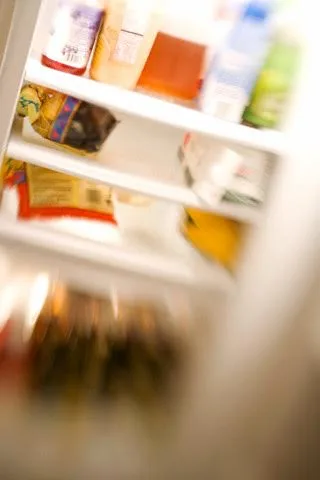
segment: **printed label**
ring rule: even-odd
[[[70,217],[87,218],[95,220],[116,223],[113,214],[112,189],[105,185],[96,184],[92,182],[73,177],[68,175],[18,161],[6,157],[3,163],[1,172],[4,186],[9,188],[14,187],[17,189],[19,197],[19,218],[25,218],[44,217],[49,218]]]
[[[225,121],[239,122],[241,119],[244,107],[248,101],[248,97],[243,89],[237,86],[218,82],[213,78],[208,80],[203,94],[201,98],[201,107],[203,111],[220,119],[227,120]]]
[[[76,5],[66,0],[61,0],[58,5],[53,24],[50,33],[50,37],[44,53],[50,59],[71,67],[79,68],[83,68],[87,65],[95,39],[97,33],[99,28],[103,13],[103,10],[82,5]]]
[[[32,165],[26,165],[27,171],[29,193],[30,207],[64,207],[86,209],[96,212],[111,213],[113,212],[110,186],[98,185],[91,182],[75,178],[62,173],[56,172]]]
[[[137,58],[139,49],[148,26],[149,19],[151,14],[150,2],[146,5],[143,0],[129,0],[126,8],[121,30],[113,54],[113,60],[129,64],[134,64]]]
[[[81,101],[72,97],[66,97],[64,103],[61,107],[59,114],[53,122],[48,137],[52,141],[60,143],[64,143],[64,139],[65,137],[66,131],[70,126],[71,119],[74,114],[80,105]]]

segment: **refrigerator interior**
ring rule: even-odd
[[[285,478],[276,470],[281,457],[283,439],[287,439],[306,379],[317,364],[314,343],[314,312],[308,313],[310,290],[315,280],[318,261],[318,224],[319,176],[317,119],[320,103],[317,95],[319,30],[311,2],[301,5],[301,20],[305,36],[303,64],[286,120],[279,132],[250,130],[238,125],[226,125],[192,111],[186,113],[165,102],[100,86],[93,92],[89,79],[77,78],[42,68],[38,60],[53,2],[43,1],[30,53],[29,48],[41,1],[34,0],[27,6],[16,0],[16,9],[7,51],[0,74],[0,103],[3,107],[0,125],[0,151],[30,163],[98,181],[154,199],[150,207],[134,213],[130,209],[119,211],[121,228],[78,220],[22,221],[17,220],[17,199],[14,191],[4,192],[0,222],[1,263],[0,274],[1,323],[11,316],[24,325],[31,317],[30,311],[40,312],[52,285],[65,285],[85,296],[88,304],[92,298],[109,302],[113,316],[117,303],[159,305],[171,319],[169,334],[184,330],[185,339],[181,370],[176,373],[172,398],[146,409],[132,400],[94,404],[85,401],[49,406],[41,401],[30,402],[5,389],[1,398],[0,426],[3,433],[0,445],[0,461],[7,478],[44,478],[50,471],[54,478],[111,478],[130,479],[198,478],[244,479]],[[199,201],[185,184],[176,153],[184,133],[191,125],[224,142],[269,152],[273,170],[266,202],[262,209],[220,205],[216,212],[244,222],[246,232],[241,259],[235,275],[199,254],[181,235],[181,212],[184,205],[199,207]],[[50,147],[26,125],[18,124],[11,130],[18,91],[22,81],[38,82],[71,95],[80,92],[85,100],[105,104],[109,101],[121,123],[108,140],[96,164]]]

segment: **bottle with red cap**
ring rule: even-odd
[[[55,12],[45,48],[42,53],[42,64],[50,68],[77,75],[81,75],[85,73],[96,38],[104,15],[105,7],[105,0],[58,0]]]

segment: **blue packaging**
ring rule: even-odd
[[[274,0],[251,0],[245,7],[234,27],[229,34],[225,43],[214,57],[207,73],[200,96],[200,107],[202,111],[219,118],[235,122],[241,121],[243,112],[247,104],[269,49],[272,32],[272,17]]]

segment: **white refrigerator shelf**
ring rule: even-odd
[[[109,162],[108,166],[102,163],[94,162],[81,157],[42,145],[26,142],[19,134],[14,133],[9,140],[7,151],[7,156],[60,172],[127,190],[144,195],[187,206],[206,210],[250,224],[258,222],[261,214],[260,209],[228,203],[222,203],[213,209],[205,204],[195,195],[193,191],[178,180],[178,176],[171,175],[171,178],[165,177],[166,169],[152,165],[152,158],[147,158],[145,162],[149,175],[143,175],[144,168],[142,162],[135,162],[129,157],[121,164],[121,168],[117,168],[117,157],[115,162]],[[164,179],[160,179],[163,172]]]
[[[107,275],[110,271],[114,270],[141,275],[152,279],[203,288],[215,291],[231,292],[234,285],[233,279],[227,271],[218,264],[210,262],[203,257],[182,237],[178,231],[171,233],[171,240],[164,245],[156,239],[133,242],[123,236],[116,228],[109,225],[100,226],[100,242],[87,237],[88,230],[98,230],[99,225],[90,225],[90,221],[73,221],[69,221],[70,225],[59,225],[58,221],[47,222],[33,221],[20,221],[15,219],[3,212],[0,216],[0,238],[1,244],[17,251],[22,258],[32,258],[32,252],[36,251],[38,257],[43,257],[46,263],[56,264],[73,261],[78,272],[80,268],[90,265],[94,273],[88,279],[90,283],[95,281],[95,273],[100,280],[102,271]]]
[[[25,79],[30,82],[42,85],[97,105],[106,108],[166,124],[181,130],[201,133],[222,141],[271,153],[277,155],[283,155],[285,148],[284,135],[280,132],[269,130],[262,131],[241,125],[216,119],[201,112],[154,97],[94,81],[90,79],[69,74],[44,67],[36,58],[30,57],[26,66]]]

